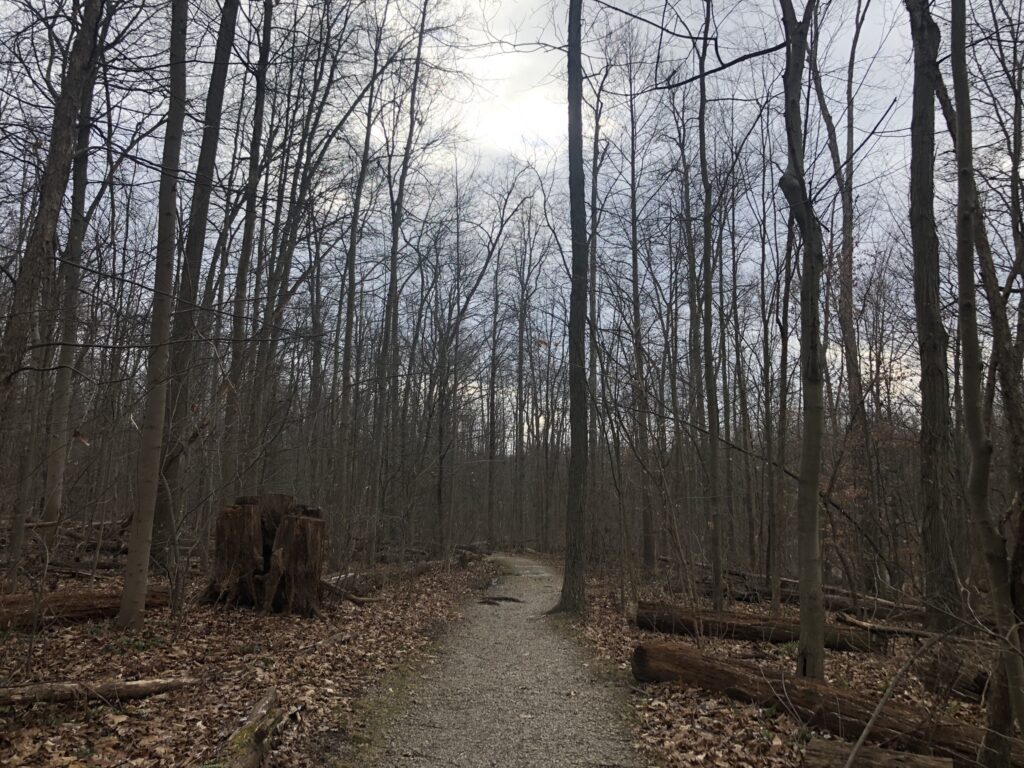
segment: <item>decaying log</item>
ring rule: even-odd
[[[380,589],[384,584],[384,575],[375,571],[368,573],[355,573],[335,574],[325,577],[322,581],[325,587],[333,593],[342,596],[353,596],[359,598],[367,598]]]
[[[862,629],[880,635],[900,636],[927,639],[935,637],[936,633],[920,628],[869,621],[839,611],[835,617],[838,622]]]
[[[52,623],[72,623],[84,621],[109,619],[117,615],[120,605],[121,592],[108,589],[92,589],[88,590],[61,590],[40,595],[33,593],[21,593],[0,597],[0,630],[25,630]],[[165,587],[151,587],[146,598],[146,609],[165,607],[170,603],[170,593]]]
[[[284,711],[279,707],[277,692],[272,690],[255,705],[241,727],[233,733],[219,755],[216,764],[222,768],[262,768],[265,764],[272,746],[273,738],[284,718]]]
[[[823,590],[825,609],[831,611],[840,611],[870,619],[896,619],[909,622],[921,622],[924,617],[924,610],[920,604],[910,601],[898,602],[884,598],[865,595],[854,595],[844,588],[833,585],[824,585]],[[724,574],[725,588],[732,599],[742,602],[770,602],[771,592],[762,576],[727,568]],[[780,596],[783,603],[799,604],[799,582],[793,579],[783,578],[780,582]],[[710,569],[704,566],[697,566],[700,571],[695,583],[698,594],[710,595],[712,587]]]
[[[853,768],[952,768],[953,762],[951,758],[896,751],[863,744],[857,752]],[[843,768],[854,745],[843,741],[814,738],[804,748],[802,763],[803,768]]]
[[[920,658],[915,666],[915,672],[927,689],[940,695],[952,695],[961,700],[977,703],[981,701],[988,688],[991,667],[995,664],[996,654],[994,650],[981,645],[974,645],[964,642],[941,643]]]
[[[632,661],[633,674],[637,680],[644,682],[679,682],[723,694],[737,700],[764,706],[773,706],[798,718],[804,723],[826,730],[842,738],[856,739],[872,716],[879,699],[875,696],[809,679],[796,677],[790,673],[707,656],[684,643],[659,641],[640,644],[635,650]],[[919,753],[950,757],[957,766],[975,766],[984,740],[984,730],[929,711],[889,700],[880,711],[869,733],[869,740]],[[1013,743],[1013,766],[1024,766],[1024,743],[1015,739]]]
[[[74,682],[64,682],[42,683],[0,688],[0,705],[29,705],[37,703],[51,703],[88,700],[98,700],[115,701],[142,698],[197,684],[198,680],[191,678],[159,678],[127,681],[120,680],[100,681],[88,683]]]
[[[732,639],[784,643],[799,641],[800,629],[798,623],[781,619],[773,619],[740,613],[693,611],[677,605],[657,602],[642,601],[637,604],[633,617],[634,623],[641,628],[668,633],[695,636],[712,636]],[[865,652],[882,651],[885,647],[885,639],[866,631],[825,625],[825,646],[833,650]]]
[[[263,581],[263,609],[269,611],[293,613],[309,616],[316,615],[320,607],[320,586],[324,545],[324,523],[321,519],[297,515],[285,515],[278,526],[273,545],[269,570]]]

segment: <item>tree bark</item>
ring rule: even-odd
[[[786,621],[782,619],[768,619],[751,614],[695,611],[671,604],[640,601],[632,618],[637,627],[661,632],[699,637],[722,637],[737,640],[752,640],[781,644],[798,641],[800,633],[799,623]],[[826,647],[836,651],[859,652],[879,652],[884,650],[886,645],[884,638],[862,629],[845,628],[833,626],[825,627],[824,642]]]
[[[571,245],[571,285],[569,315],[569,394],[570,450],[567,483],[564,576],[558,608],[570,612],[581,612],[585,606],[585,583],[584,579],[586,526],[585,502],[588,462],[587,385],[585,324],[587,309],[588,245],[587,240],[582,123],[582,85],[583,81],[581,32],[582,0],[570,0],[568,18],[567,68],[568,76],[568,136]]]
[[[908,752],[902,752],[865,745],[860,747],[851,768],[953,768],[952,758],[916,754]],[[843,740],[812,738],[804,749],[802,761],[803,768],[839,768],[847,765],[847,759],[854,746]]]
[[[188,10],[188,0],[171,0],[169,64],[170,97],[162,158],[158,202],[156,265],[151,313],[150,345],[146,379],[146,394],[138,461],[138,502],[132,518],[124,590],[116,623],[122,627],[137,627],[142,623],[147,591],[155,509],[161,476],[161,458],[166,410],[167,382],[174,268],[176,258],[177,188],[186,101],[186,41]]]
[[[801,317],[800,322],[801,372],[803,387],[803,423],[797,508],[800,587],[801,636],[797,668],[801,676],[824,678],[822,578],[819,513],[819,484],[824,423],[823,377],[824,345],[820,327],[820,299],[823,256],[821,229],[807,190],[804,169],[804,140],[801,114],[802,76],[805,64],[810,20],[813,16],[816,0],[807,0],[802,20],[798,20],[791,0],[780,0],[787,43],[787,57],[784,77],[785,121],[789,161],[779,183],[804,242],[800,294]]]
[[[27,241],[11,304],[9,318],[0,341],[0,423],[7,423],[13,390],[13,379],[21,366],[30,338],[36,312],[37,295],[55,250],[56,231],[69,177],[75,147],[76,127],[85,91],[94,78],[98,62],[96,52],[103,0],[87,0],[83,3],[81,19],[68,58],[65,71],[55,103],[48,152],[40,183],[38,204],[35,219]]]

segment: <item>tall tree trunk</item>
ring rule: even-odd
[[[971,458],[967,494],[973,520],[983,551],[989,578],[989,594],[999,634],[1007,640],[1009,647],[1002,657],[1005,665],[1012,712],[1018,725],[1024,725],[1024,666],[1011,592],[1005,540],[991,518],[989,508],[989,477],[991,468],[992,444],[984,423],[982,382],[984,369],[978,327],[974,243],[979,213],[974,173],[970,88],[966,57],[967,37],[967,18],[965,0],[951,0],[951,60],[956,113],[957,202],[957,247],[958,297],[962,359],[964,418]]]
[[[713,197],[707,146],[707,83],[705,73],[710,31],[712,2],[705,0],[704,37],[699,58],[700,75],[699,84],[698,140],[700,173],[703,194],[702,205],[702,273],[703,282],[702,325],[703,371],[708,423],[708,452],[706,494],[710,516],[710,526],[712,578],[712,603],[714,611],[722,610],[724,599],[723,587],[721,490],[719,458],[720,424],[718,389],[715,367],[715,353],[713,339],[713,282],[715,263],[713,248]]]
[[[648,435],[649,413],[646,370],[641,308],[640,276],[639,207],[639,181],[637,171],[637,139],[638,131],[636,107],[636,96],[633,92],[634,83],[631,70],[629,83],[630,91],[628,102],[629,118],[629,166],[631,285],[633,380],[636,431],[635,435],[636,443],[635,450],[639,465],[637,473],[641,519],[641,560],[644,571],[649,574],[654,572],[656,557],[656,535],[648,483]]]
[[[181,501],[173,495],[178,493],[182,461],[192,439],[188,422],[191,411],[190,369],[193,357],[193,345],[197,343],[198,291],[205,245],[228,67],[234,43],[239,0],[225,0],[222,9],[203,121],[203,133],[196,173],[170,337],[172,341],[168,372],[166,432],[167,441],[158,496],[154,529],[155,559],[168,568],[173,568],[177,534],[174,505]]]
[[[957,571],[963,567],[962,544],[965,530],[949,500],[955,491],[950,482],[952,444],[948,376],[948,336],[941,315],[939,246],[934,215],[935,75],[940,41],[939,28],[930,17],[927,0],[906,0],[914,46],[914,82],[911,133],[910,224],[913,254],[914,297],[921,371],[920,384],[921,400],[920,471],[922,508],[925,605],[927,624],[936,631],[953,626],[962,610]]]
[[[824,678],[824,618],[819,513],[819,485],[824,424],[823,381],[824,344],[820,327],[820,299],[823,252],[821,230],[807,190],[804,169],[804,140],[801,113],[802,77],[806,59],[808,31],[817,0],[808,0],[802,19],[798,20],[791,0],[780,0],[787,43],[784,79],[784,116],[788,148],[787,165],[779,183],[801,234],[803,253],[800,297],[801,315],[800,325],[801,373],[803,388],[803,421],[799,486],[797,504],[800,592],[800,640],[797,666],[799,675],[817,678]]]
[[[245,190],[243,231],[236,272],[231,329],[231,356],[225,401],[224,440],[222,460],[222,477],[229,495],[236,495],[242,492],[244,472],[238,466],[243,444],[241,425],[241,387],[246,355],[247,295],[249,275],[255,243],[257,216],[257,202],[261,173],[262,141],[273,16],[273,0],[264,0],[259,56],[255,73],[255,88],[248,168]]]
[[[48,152],[40,182],[38,203],[35,218],[26,245],[10,309],[9,319],[0,342],[0,423],[6,423],[13,393],[13,378],[21,366],[32,332],[37,296],[55,250],[56,230],[65,194],[75,147],[76,126],[85,92],[91,88],[99,58],[96,54],[103,0],[85,0],[79,25],[67,61],[59,92],[55,102]]]
[[[171,10],[169,59],[170,96],[162,159],[158,201],[156,268],[152,304],[149,355],[146,378],[146,396],[138,459],[138,505],[132,517],[124,588],[116,622],[121,628],[141,626],[147,589],[154,517],[161,472],[161,458],[166,410],[167,381],[174,267],[176,252],[177,188],[186,102],[186,36],[189,0],[171,0]]]
[[[71,214],[65,255],[59,271],[63,296],[60,326],[62,344],[60,348],[51,410],[46,463],[46,483],[42,516],[44,543],[51,549],[56,537],[63,500],[64,480],[67,456],[71,439],[68,429],[72,391],[72,374],[77,350],[80,268],[87,222],[85,201],[87,189],[93,89],[97,67],[92,67],[85,85],[78,120],[75,155],[72,165],[72,185]]]
[[[565,561],[562,589],[558,608],[570,612],[581,612],[585,606],[585,583],[584,579],[586,524],[585,500],[588,458],[587,429],[587,379],[585,346],[588,259],[582,124],[582,86],[583,82],[581,32],[582,0],[570,0],[568,18],[567,68],[568,74],[568,135],[571,242],[571,285],[569,315],[569,346],[570,452],[567,482]]]

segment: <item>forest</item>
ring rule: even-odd
[[[1024,766],[1024,1],[1013,0],[3,0],[0,24],[0,763],[14,765],[483,765]],[[596,683],[590,665],[609,668],[622,701]],[[432,717],[443,749],[426,736],[411,713]],[[450,701],[473,701],[465,722]]]

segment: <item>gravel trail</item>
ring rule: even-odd
[[[454,627],[439,653],[412,684],[407,700],[385,727],[383,752],[377,764],[383,768],[422,768],[428,766],[456,766],[462,768],[642,768],[648,764],[634,751],[625,717],[628,705],[623,684],[595,671],[572,637],[544,612],[557,602],[561,579],[548,567],[526,558],[505,556],[496,558],[505,573],[487,592],[487,596],[515,598],[523,602],[502,601],[495,605],[474,603],[466,608],[464,620]]]

